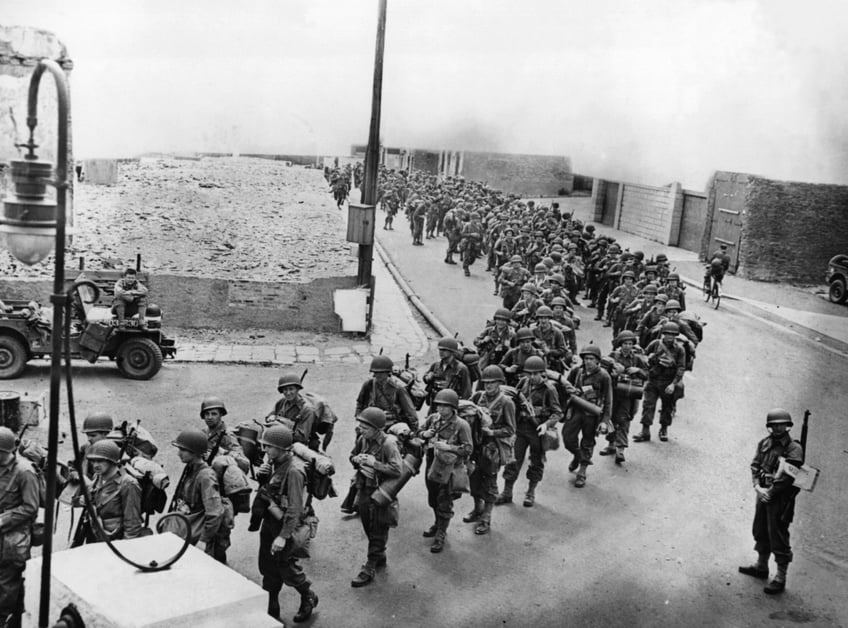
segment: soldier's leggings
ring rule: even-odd
[[[270,525],[266,519],[263,523],[260,532],[260,541],[258,561],[259,570],[262,576],[262,589],[275,594],[280,592],[284,584],[301,591],[309,589],[310,584],[296,558],[292,557],[292,540],[288,539],[283,550],[274,554],[271,553],[271,545],[279,532],[280,526]]]
[[[641,421],[642,425],[647,427],[652,425],[657,404],[658,399],[662,401],[660,416],[660,425],[664,427],[672,425],[672,412],[674,405],[674,395],[667,395],[663,390],[672,382],[654,381],[649,380],[645,387],[642,406],[642,416]]]
[[[368,541],[367,563],[374,567],[380,559],[385,559],[386,549],[389,533],[389,527],[386,523],[387,519],[385,512],[386,507],[381,507],[372,501],[366,491],[362,491],[365,495],[359,499],[357,504],[360,515],[362,525]]]
[[[435,517],[437,529],[443,532],[447,530],[450,521],[454,514],[453,503],[448,484],[440,484],[433,482],[429,479],[425,479],[428,496],[428,505],[433,509]]]
[[[613,401],[612,417],[611,417],[614,430],[606,436],[607,441],[613,446],[620,449],[624,449],[628,446],[630,425],[632,420],[638,411],[639,399],[631,399],[621,396],[614,396]]]
[[[470,490],[471,496],[476,499],[481,499],[487,503],[494,503],[498,495],[497,476],[497,470],[493,473],[483,473],[478,466],[469,476]]]
[[[578,458],[580,464],[590,464],[596,442],[596,433],[600,417],[579,411],[577,412],[570,412],[563,424],[562,433],[564,448]]]
[[[530,422],[525,420],[518,423],[514,448],[514,454],[515,460],[505,466],[503,474],[504,481],[514,482],[518,477],[528,449],[530,453],[529,465],[526,476],[529,481],[539,482],[543,479],[545,460],[545,454],[542,449],[540,437],[536,431],[536,427]]]
[[[794,508],[794,497],[781,497],[766,503],[757,501],[752,530],[755,541],[755,551],[760,554],[774,553],[777,565],[785,565],[792,561],[793,555],[791,549],[789,527],[792,517],[792,508]]]

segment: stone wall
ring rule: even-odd
[[[746,278],[769,281],[789,281],[805,283],[822,283],[829,259],[836,254],[848,253],[848,186],[779,181],[749,175],[745,193],[745,207],[739,256],[739,273]]]
[[[334,332],[339,331],[339,320],[334,311],[333,294],[334,290],[356,288],[356,277],[333,277],[316,279],[307,283],[280,283],[216,279],[181,275],[155,274],[148,277],[147,285],[150,291],[150,301],[161,306],[164,316],[164,327],[167,331],[168,326],[196,328],[204,327],[234,329],[255,327],[283,330],[300,330]],[[9,300],[25,299],[47,304],[52,287],[51,280],[0,279],[0,295]],[[69,269],[66,276],[74,277],[79,271]]]
[[[477,152],[464,151],[462,155],[460,174],[467,179],[485,182],[491,187],[525,197],[544,196],[557,196],[570,194],[573,189],[573,176],[569,157],[540,155]]]

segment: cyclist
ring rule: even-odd
[[[704,288],[705,292],[709,292],[711,288],[711,279],[715,279],[716,283],[720,286],[722,282],[724,275],[728,271],[730,263],[730,257],[727,253],[727,244],[721,244],[719,249],[712,254],[709,265],[705,274],[704,281]]]

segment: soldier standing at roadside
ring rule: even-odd
[[[39,507],[39,487],[36,472],[29,460],[17,456],[17,437],[10,429],[0,426],[0,493],[0,625],[12,628],[20,628],[24,604],[24,570],[31,551],[31,532]]]
[[[374,407],[366,407],[356,416],[360,432],[350,456],[350,461],[356,469],[355,483],[357,491],[357,507],[368,542],[367,561],[358,574],[351,582],[352,587],[362,587],[373,581],[377,567],[386,566],[386,547],[388,539],[389,528],[397,525],[397,501],[381,507],[371,499],[371,495],[384,480],[400,477],[402,469],[402,460],[396,439],[383,431],[386,425],[386,415],[381,409]]]
[[[790,413],[780,408],[768,411],[766,423],[770,435],[759,442],[751,466],[753,487],[756,495],[756,506],[753,524],[754,548],[758,555],[757,562],[751,566],[739,566],[739,573],[767,580],[769,574],[768,563],[770,554],[774,554],[777,570],[774,578],[764,587],[764,593],[773,595],[781,593],[785,588],[787,568],[793,557],[790,544],[789,526],[794,516],[794,505],[799,489],[793,485],[793,478],[787,474],[778,472],[779,458],[783,457],[791,466],[800,467],[803,462],[804,453],[801,445],[790,437],[789,430],[793,424]]]

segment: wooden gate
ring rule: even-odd
[[[739,244],[741,236],[743,214],[745,206],[745,189],[747,182],[747,177],[730,176],[720,176],[724,173],[718,173],[713,181],[714,189],[714,204],[713,218],[710,227],[710,240],[705,254],[707,258],[723,244],[727,245],[727,251],[731,258],[730,270],[735,272],[739,263]]]

